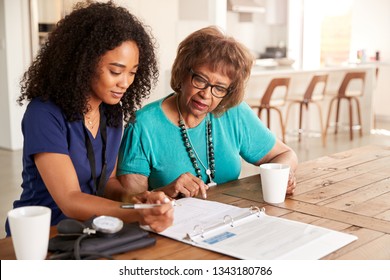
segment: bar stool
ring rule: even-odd
[[[330,102],[327,120],[326,127],[324,133],[325,140],[327,135],[327,131],[330,124],[330,119],[333,102],[337,100],[336,115],[335,134],[337,134],[338,130],[339,115],[340,107],[340,101],[343,99],[347,100],[349,105],[349,120],[350,140],[353,141],[353,123],[352,100],[354,100],[356,104],[360,136],[364,135],[363,134],[362,129],[362,125],[360,107],[360,103],[358,97],[362,96],[364,92],[365,82],[365,72],[350,72],[345,75],[343,80],[339,88],[337,96],[333,97]],[[359,90],[349,90],[348,87],[352,81],[360,81],[361,86]]]
[[[294,104],[299,104],[299,120],[298,137],[298,141],[301,142],[301,138],[303,131],[302,127],[303,115],[303,111],[305,107],[307,113],[309,110],[309,104],[312,103],[316,105],[318,109],[320,124],[322,141],[325,146],[325,140],[323,130],[324,129],[323,124],[322,111],[321,106],[321,102],[324,98],[328,74],[318,74],[313,76],[303,96],[301,95],[290,95],[288,99],[289,104],[287,108],[285,126],[286,128],[288,123],[289,112],[291,108]],[[305,120],[309,120],[308,115]]]
[[[376,67],[375,72],[375,90],[377,87],[379,72],[379,67]],[[373,114],[373,128],[376,129],[377,129],[377,120],[375,112],[371,113]],[[374,97],[375,99],[375,94]]]
[[[285,128],[284,124],[281,110],[279,108],[285,105],[290,82],[290,78],[275,78],[270,81],[261,99],[247,99],[246,101],[252,109],[258,109],[258,116],[261,120],[261,114],[263,109],[267,110],[266,111],[267,119],[267,126],[270,130],[271,122],[271,110],[275,110],[279,115],[280,123],[282,134],[282,141],[285,142]]]

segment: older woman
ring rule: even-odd
[[[207,27],[190,34],[179,46],[172,70],[171,86],[175,92],[160,100],[147,105],[137,113],[137,122],[128,126],[125,131],[119,153],[117,174],[122,184],[133,193],[149,190],[160,189],[171,197],[184,196],[196,196],[200,193],[205,199],[207,189],[211,186],[237,179],[241,171],[241,158],[252,164],[257,165],[267,162],[287,163],[292,167],[286,194],[292,194],[296,185],[294,171],[297,165],[297,158],[293,150],[277,139],[258,118],[247,104],[243,102],[245,84],[250,75],[253,59],[247,49],[233,38],[226,36],[215,27]]]

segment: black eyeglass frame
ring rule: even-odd
[[[204,90],[210,87],[211,89],[210,91],[213,96],[217,98],[221,98],[221,99],[227,96],[231,91],[231,89],[218,85],[214,85],[212,84],[203,77],[200,75],[194,72],[193,69],[190,69],[191,77],[191,83],[193,87],[199,89]],[[219,95],[216,95],[213,91],[214,88],[218,88],[226,91],[226,92],[223,96]],[[194,80],[194,76],[195,77],[202,81],[205,85],[204,87],[200,87],[195,84],[193,80]]]

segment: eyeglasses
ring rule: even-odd
[[[210,86],[212,95],[218,98],[222,98],[226,96],[230,91],[230,89],[218,85],[214,85],[210,83],[204,78],[201,76],[197,74],[191,69],[190,71],[192,75],[191,80],[192,86],[198,89],[202,89],[203,90],[208,88]]]

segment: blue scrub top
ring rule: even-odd
[[[52,209],[51,225],[55,225],[60,221],[66,217],[62,212],[54,201],[47,189],[38,171],[34,161],[34,155],[42,152],[64,154],[70,156],[77,174],[81,191],[88,194],[95,194],[96,191],[87,154],[86,142],[83,121],[68,122],[60,108],[50,101],[44,102],[37,98],[30,102],[27,108],[22,121],[22,130],[24,138],[23,152],[22,191],[20,199],[14,202],[14,208],[31,205],[37,205],[46,206]],[[107,139],[106,150],[107,172],[106,178],[108,179],[114,169],[122,134],[122,125],[115,127],[107,127]],[[96,173],[97,177],[100,178],[102,167],[102,141],[100,127],[95,139],[88,130],[88,136],[91,141],[95,155]],[[7,235],[10,235],[9,227],[7,222],[6,227]],[[61,181],[57,183],[61,186]]]

